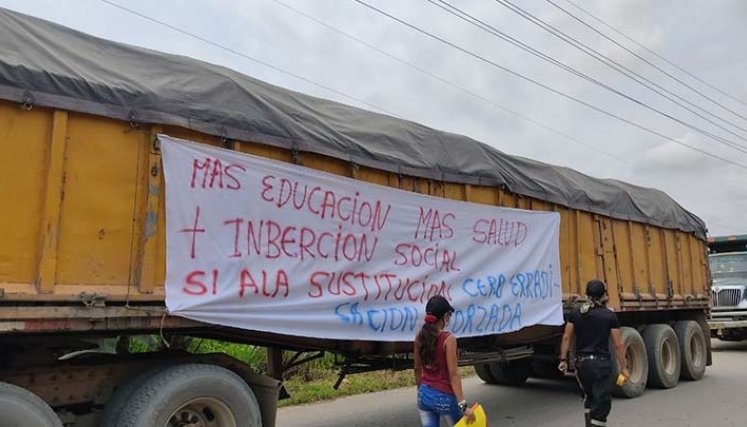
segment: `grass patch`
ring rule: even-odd
[[[333,386],[338,377],[336,370],[326,370],[314,371],[311,381],[307,381],[299,377],[291,378],[285,381],[285,386],[292,398],[279,401],[278,407],[284,407],[310,403],[347,396],[406,387],[415,386],[414,374],[412,370],[398,371],[377,371],[350,375],[346,377],[338,390],[334,390]],[[463,367],[459,369],[463,378],[475,375],[474,369],[470,367]]]
[[[332,388],[338,378],[339,367],[335,366],[334,355],[326,354],[325,356],[302,365],[288,375],[284,382],[286,388],[292,398],[279,401],[278,407],[284,407],[333,399],[340,397],[413,386],[415,385],[413,370],[397,371],[383,370],[350,375],[346,376],[338,390]],[[198,354],[209,353],[224,353],[245,363],[258,373],[267,375],[267,350],[262,347],[231,343],[207,339],[189,339],[180,344],[190,352]],[[162,343],[159,336],[139,336],[129,341],[129,351],[133,353],[157,350]],[[473,367],[463,367],[459,369],[463,378],[475,375]],[[293,354],[289,352],[283,357],[287,360]]]

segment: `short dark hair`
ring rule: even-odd
[[[586,295],[592,298],[600,298],[605,295],[606,291],[606,286],[601,280],[595,279],[591,280],[587,283],[586,290]]]

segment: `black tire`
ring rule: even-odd
[[[490,373],[495,380],[495,384],[513,386],[523,385],[531,374],[531,360],[528,358],[503,363],[497,362],[489,364]]]
[[[261,427],[262,423],[260,410],[255,395],[246,383],[236,374],[219,366],[200,364],[185,364],[164,369],[141,385],[131,396],[117,423],[117,427],[163,426],[173,419],[207,418],[211,426],[222,427]]]
[[[705,333],[697,321],[687,320],[689,321],[678,321],[675,325],[675,332],[677,336],[681,357],[681,379],[696,381],[702,379],[705,374],[707,363],[707,345]]]
[[[138,390],[145,382],[166,368],[162,366],[151,369],[126,381],[120,386],[116,388],[112,396],[106,404],[99,420],[99,427],[116,427],[117,423],[134,392]]]
[[[681,362],[679,345],[677,336],[674,331],[670,326],[663,324],[653,324],[647,326],[644,331],[643,336],[646,347],[649,369],[648,384],[654,387],[667,389],[675,387],[679,382],[681,367]]]
[[[36,395],[20,387],[10,384],[0,382],[0,426],[7,427],[62,427],[62,423],[49,405]]]
[[[643,394],[647,385],[649,368],[648,363],[646,349],[643,339],[636,329],[628,327],[620,327],[622,343],[625,350],[628,369],[630,373],[630,377],[621,387],[613,383],[613,394],[618,397],[630,398],[634,398]],[[614,357],[613,368],[613,381],[615,381],[621,370],[615,356],[614,347],[610,354]]]
[[[489,364],[478,364],[473,366],[477,375],[481,380],[488,384],[497,384],[496,379],[492,375]]]

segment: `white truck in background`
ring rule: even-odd
[[[712,286],[711,290],[712,302],[712,309],[709,321],[712,337],[725,341],[739,341],[747,339],[747,235],[711,237],[708,242],[710,271],[712,275]]]

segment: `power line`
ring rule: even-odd
[[[271,0],[287,9],[347,38],[367,47],[372,50],[454,89],[461,91],[502,111],[515,116],[547,131],[560,136],[572,142],[589,148],[619,162],[656,175],[676,188],[682,187],[680,183],[661,175],[661,171],[648,168],[634,162],[601,149],[596,145],[586,142],[566,133],[531,118],[472,91],[458,85],[414,64],[387,52],[380,48],[296,8],[280,0]],[[713,223],[724,228],[730,228],[724,225]]]
[[[606,152],[594,146],[539,122],[501,105],[439,77],[365,42],[320,21],[289,6],[278,0],[272,0],[312,20],[371,48],[382,54],[400,62],[428,75],[450,86],[463,91],[507,112],[517,116],[549,131],[555,133],[575,142],[588,146],[593,149],[619,161],[639,167],[634,163]],[[396,117],[396,115],[375,105],[366,102],[292,73],[270,64],[229,48],[166,23],[129,9],[107,0],[99,0],[105,3],[169,28],[173,30],[235,54],[249,60],[259,63],[282,73],[306,82],[342,96],[383,111]],[[726,225],[715,224],[725,228],[738,231]],[[641,167],[644,171],[648,169]],[[735,164],[737,166],[742,167],[741,165]],[[719,157],[710,155],[712,157]]]
[[[490,34],[499,38],[527,52],[591,83],[601,87],[623,98],[693,130],[747,155],[747,147],[704,130],[651,106],[608,85],[564,63],[501,31],[479,19],[443,0],[425,0],[450,14],[471,24]],[[639,82],[648,88],[701,118],[747,142],[746,138],[734,133],[715,122],[705,117],[655,89],[648,86],[644,83]],[[635,77],[627,76],[633,79],[638,82]]]
[[[457,90],[461,91],[502,111],[520,118],[541,128],[578,144],[582,145],[607,156],[612,159],[619,161],[652,173],[658,173],[657,171],[640,166],[635,163],[601,149],[593,144],[583,141],[573,136],[540,122],[470,90],[456,84],[414,64],[404,60],[342,30],[326,23],[280,0],[271,0],[274,2],[341,35],[365,46],[381,54],[414,70]]]
[[[344,93],[325,85],[283,69],[279,67],[233,49],[201,36],[192,33],[163,21],[151,17],[108,0],[98,0],[104,3],[157,24],[165,27],[177,32],[208,44],[243,58],[257,63],[284,74],[326,90],[332,93],[357,102],[396,117],[401,118],[401,117],[383,108],[353,96]]]
[[[720,156],[710,153],[671,137],[615,114],[565,93],[510,69],[497,63],[426,31],[410,23],[396,17],[361,0],[352,0],[390,19],[391,19],[441,43],[517,77],[541,87],[557,95],[576,102],[600,113],[616,119],[666,140],[673,142],[710,157],[715,158],[743,169],[747,170],[747,166],[741,164]]]
[[[631,70],[627,67],[602,54],[571,36],[569,36],[546,22],[507,0],[495,0],[495,1],[522,17],[589,56],[672,102],[723,130],[747,142],[744,137],[709,119],[676,101],[656,88],[660,89],[704,112],[734,127],[746,132],[747,130],[712,113],[639,74]],[[674,120],[681,124],[722,143],[727,145],[745,147],[734,142],[701,130],[688,123],[670,116],[669,118]],[[657,110],[648,107],[644,105],[644,107],[663,114]]]
[[[605,21],[589,12],[577,4],[570,0],[565,0],[570,4],[588,16],[599,22],[606,27],[612,30],[659,59],[674,67],[683,73],[707,86],[721,94],[747,107],[747,103],[735,97],[713,85],[707,81],[693,74],[677,64],[671,61],[632,38],[618,29],[605,22]]]
[[[546,1],[572,18],[622,49],[647,64],[704,98],[716,105],[738,117],[747,122],[747,117],[746,117],[727,107],[678,78],[630,49],[605,34],[572,13],[551,0],[546,0]],[[729,123],[729,122],[712,113],[713,117],[718,117],[723,121]],[[733,125],[744,131],[747,131],[740,127]]]

